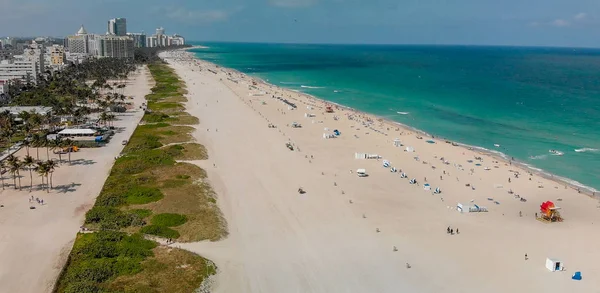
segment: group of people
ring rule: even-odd
[[[448,227],[447,230],[447,234],[454,235],[454,229],[450,227]],[[456,234],[459,234],[459,230],[460,229],[456,228]]]
[[[44,200],[42,199],[37,198],[37,196],[34,200],[34,196],[31,196],[29,199],[29,203],[31,203],[35,200],[38,204],[44,205]]]
[[[174,240],[172,238],[168,238],[166,242],[167,245],[174,243]]]

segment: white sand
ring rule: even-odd
[[[53,181],[55,188],[48,193],[40,188],[41,178],[33,173],[34,192],[29,192],[30,176],[28,171],[21,171],[23,191],[14,191],[12,184],[12,174],[4,173],[5,183],[11,186],[0,192],[0,204],[5,205],[0,210],[0,293],[29,292],[34,293],[51,292],[54,283],[67,258],[76,235],[83,222],[86,211],[91,208],[103,185],[114,162],[114,158],[124,149],[121,141],[129,138],[143,115],[143,111],[137,107],[145,100],[144,96],[150,92],[152,81],[148,69],[144,68],[130,78],[125,89],[125,95],[134,97],[133,101],[135,109],[122,114],[116,114],[118,120],[113,122],[115,127],[123,130],[116,133],[111,142],[104,147],[95,149],[83,149],[71,155],[72,166],[68,164],[66,155],[62,156],[63,162],[53,175]],[[43,207],[35,202],[30,204],[28,200],[31,196],[45,200]],[[40,159],[46,159],[46,148],[39,150]],[[16,155],[21,158],[27,154],[23,148]],[[35,158],[37,149],[31,148],[29,153]],[[50,151],[50,157],[59,158]],[[36,210],[30,210],[28,206],[35,206]]]
[[[251,79],[231,70],[225,70],[209,63],[193,60],[181,52],[162,53],[186,82],[189,90],[188,111],[202,121],[193,135],[209,149],[210,160],[198,163],[207,169],[209,177],[219,196],[218,202],[228,222],[230,236],[223,241],[186,244],[180,246],[214,260],[221,271],[216,277],[215,292],[596,292],[600,286],[600,253],[597,247],[600,237],[600,212],[597,201],[538,176],[531,177],[523,169],[518,180],[508,171],[517,169],[490,157],[436,140],[437,144],[429,144],[405,130],[377,123],[372,126],[390,135],[379,134],[347,118],[348,110],[325,115],[323,109],[306,110],[306,103],[322,106],[322,102],[268,85],[258,83],[258,90],[249,90]],[[562,207],[563,223],[545,224],[533,218],[541,203],[549,199]],[[381,161],[354,159],[355,152],[377,153],[422,183],[417,186],[384,168]],[[459,214],[454,208],[458,202],[469,204],[470,200],[489,209],[488,213]],[[549,272],[545,267],[546,257],[561,259],[566,267],[566,272]],[[295,99],[298,109],[292,111],[279,101],[271,98],[273,94]],[[408,153],[392,145],[393,138],[400,138],[404,144],[416,148],[416,153]],[[425,176],[433,187],[442,187],[442,195],[434,195],[421,187]],[[339,130],[343,133],[338,139],[322,139],[325,127]],[[349,171],[365,167],[371,176],[362,179]],[[481,168],[469,162],[475,155],[484,157]],[[301,151],[290,151],[284,146],[288,140],[299,146]],[[574,281],[570,278],[573,271],[582,271],[583,281]],[[451,236],[446,233],[447,226],[460,229],[460,234]],[[508,193],[509,188],[528,201],[521,202]],[[286,126],[295,121],[304,126],[297,129]],[[300,185],[308,192],[303,195],[296,193]],[[316,118],[304,118],[304,113],[315,113]],[[249,96],[260,91],[269,93],[262,96]],[[277,129],[267,128],[268,122],[277,125]],[[465,187],[466,182],[474,185],[476,190]],[[442,164],[441,157],[449,161],[449,165]],[[462,164],[463,172],[453,164]],[[334,114],[341,118],[334,122]],[[526,252],[530,260],[523,260]],[[488,197],[500,203],[495,205]]]

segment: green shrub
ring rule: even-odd
[[[141,219],[149,217],[151,214],[152,216],[152,211],[147,209],[132,209],[134,210],[130,210],[129,213],[133,214],[140,218]]]
[[[169,117],[170,116],[164,113],[157,112],[155,113],[146,114],[143,118],[143,120],[149,123],[153,123],[162,122],[168,119]]]
[[[144,204],[157,201],[164,197],[163,193],[159,189],[155,188],[138,186],[132,186],[125,192],[125,196],[127,204]]]
[[[150,235],[154,235],[165,238],[177,238],[181,235],[178,232],[168,227],[164,226],[153,225],[149,225],[144,227],[140,230],[140,233],[148,234]]]
[[[184,175],[186,174],[182,175],[177,175],[176,178],[179,179],[187,179],[192,178],[188,175]]]
[[[124,212],[116,208],[112,207],[99,206],[95,206],[87,212],[85,222],[87,224],[100,224],[100,228],[110,230],[118,229],[130,226],[135,218],[133,215],[124,213]]]
[[[107,292],[104,288],[103,284],[121,275],[127,275],[134,274],[141,271],[141,262],[146,258],[153,255],[152,249],[157,245],[155,242],[144,239],[141,234],[136,234],[129,236],[122,232],[106,231],[101,231],[96,233],[86,234],[79,234],[75,242],[66,267],[58,282],[57,292],[68,292],[72,293],[93,292]]]
[[[170,227],[174,227],[179,226],[187,222],[187,218],[185,215],[170,213],[164,213],[160,214],[154,215],[150,222],[154,225]]]

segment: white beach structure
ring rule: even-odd
[[[562,271],[563,269],[563,264],[560,260],[548,258],[546,260],[546,268],[552,272],[558,271]]]
[[[376,154],[360,153],[356,152],[358,153],[355,153],[355,159],[379,159],[382,157]]]
[[[61,136],[95,136],[93,135],[97,132],[95,130],[89,129],[65,129],[57,133]]]
[[[397,138],[395,140],[394,138],[393,145],[396,147],[401,147],[402,145],[401,140]]]
[[[356,173],[358,176],[359,177],[364,177],[368,176],[367,171],[366,173],[366,169],[358,169],[357,168]]]
[[[412,147],[408,146],[407,148],[406,146],[406,151],[409,152],[413,152],[416,150]]]
[[[486,207],[481,207],[477,205],[476,204],[472,206],[464,205],[460,203],[458,203],[456,207],[457,211],[461,213],[467,213],[482,212],[486,212],[488,211]]]

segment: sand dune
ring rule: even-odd
[[[434,139],[434,144],[427,143],[428,138],[419,139],[413,132],[349,110],[337,109],[334,114],[325,113],[323,102],[253,80],[243,74],[191,58],[188,53],[177,51],[162,54],[187,83],[189,94],[188,111],[202,121],[193,135],[209,149],[210,161],[198,163],[208,171],[210,181],[219,195],[219,204],[228,222],[230,236],[223,241],[182,244],[181,247],[198,253],[216,262],[220,271],[215,280],[215,292],[524,292],[533,291],[556,292],[593,292],[600,287],[597,243],[599,239],[600,211],[596,200],[488,156]],[[534,219],[540,204],[548,199],[562,207],[563,223],[546,224]],[[381,160],[355,160],[355,153],[377,154],[420,182],[415,186],[383,166]],[[457,203],[484,205],[490,212],[460,214],[455,209]],[[546,257],[561,259],[566,267],[566,272],[549,272],[545,267]],[[291,110],[272,95],[285,98],[298,105],[298,109]],[[441,196],[423,189],[425,179],[433,187],[442,188]],[[334,128],[342,132],[340,138],[324,139],[322,133],[330,133]],[[370,176],[360,179],[353,170],[365,167]],[[573,281],[570,277],[574,271],[582,271],[584,281]],[[461,230],[459,235],[447,235],[447,227]],[[294,143],[296,150],[291,152],[285,146],[286,142]],[[528,200],[524,202],[509,194],[510,190]],[[400,139],[404,147],[393,146],[394,138]],[[302,195],[296,193],[300,185],[308,192]],[[302,123],[302,128],[291,128],[292,122]],[[315,118],[306,118],[304,113],[313,113]],[[407,146],[413,147],[415,152],[404,151]],[[522,175],[515,179],[513,171],[517,171]],[[278,128],[268,128],[270,122]]]

